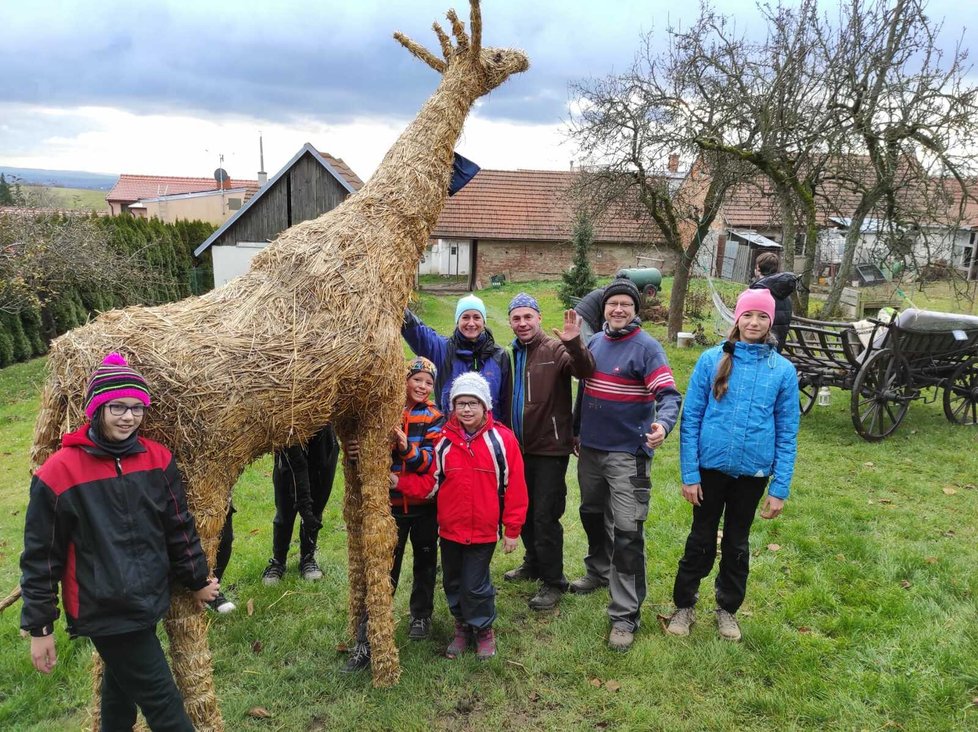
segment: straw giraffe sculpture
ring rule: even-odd
[[[453,150],[474,101],[529,65],[519,50],[482,48],[479,1],[471,0],[469,34],[453,10],[447,13],[453,39],[435,22],[442,59],[398,32],[395,39],[443,77],[437,89],[388,152],[372,178],[358,193],[324,216],[289,228],[253,260],[250,272],[203,296],[153,308],[134,307],[106,313],[53,343],[31,459],[38,466],[57,447],[61,433],[81,421],[86,378],[107,352],[119,350],[150,384],[154,403],[144,431],[172,448],[183,474],[189,503],[211,566],[233,486],[247,464],[268,451],[307,440],[326,423],[333,423],[342,439],[357,437],[361,448],[358,463],[347,463],[344,517],[348,528],[350,633],[364,609],[369,607],[368,633],[373,652],[373,682],[380,686],[396,683],[400,672],[395,639],[389,571],[395,537],[388,501],[389,428],[396,424],[403,396],[403,360],[399,326],[412,289],[413,273],[445,201],[452,170]],[[187,592],[176,591],[165,623],[175,675],[193,723],[199,731],[224,729],[213,684],[205,621]]]

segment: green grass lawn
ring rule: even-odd
[[[261,458],[247,470],[236,487],[236,542],[226,581],[240,610],[230,616],[210,617],[216,684],[229,730],[526,730],[978,730],[978,572],[978,430],[948,424],[939,404],[915,402],[895,436],[874,445],[857,438],[849,418],[848,393],[833,390],[832,403],[803,418],[793,493],[784,515],[774,522],[757,520],[752,539],[752,574],[742,617],[744,642],[732,645],[716,638],[710,580],[704,583],[698,623],[688,640],[666,638],[655,617],[670,611],[672,580],[690,522],[690,507],[679,496],[677,435],[668,440],[653,465],[653,501],[645,531],[648,555],[648,597],[635,647],[623,656],[607,650],[606,593],[564,597],[558,612],[537,615],[526,607],[534,586],[502,582],[503,572],[518,565],[523,553],[496,554],[492,569],[498,592],[499,657],[485,664],[466,656],[453,663],[440,656],[452,624],[438,587],[433,640],[414,644],[405,639],[410,558],[396,600],[403,676],[395,689],[373,690],[368,675],[339,675],[346,627],[346,555],[340,480],[327,507],[318,555],[326,578],[315,585],[298,580],[293,552],[284,582],[268,589],[258,579],[270,553],[273,509],[270,458]],[[18,636],[19,605],[0,615],[0,730],[62,730],[82,727],[89,694],[90,645],[58,634],[59,664],[50,678],[32,671],[26,641]],[[28,483],[28,453],[44,365],[40,360],[0,370],[0,591],[16,585]],[[482,291],[497,341],[510,342],[505,305],[520,288],[535,293],[544,309],[547,330],[561,322],[552,284],[536,283]],[[565,525],[565,567],[569,577],[579,576],[586,546],[577,511],[578,489],[572,460]],[[422,297],[422,318],[443,333],[449,333],[456,298]],[[665,343],[681,389],[701,349],[679,350]],[[269,720],[247,716],[254,706],[268,710]],[[664,339],[663,327],[651,326],[652,334]]]
[[[50,200],[52,205],[57,208],[77,210],[109,211],[105,198],[107,192],[103,190],[84,189],[48,186],[24,186],[28,189],[35,189],[46,198]]]

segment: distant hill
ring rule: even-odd
[[[4,174],[8,182],[12,182],[12,178],[17,178],[24,184],[107,191],[110,190],[120,176],[103,173],[93,173],[81,171],[70,171],[21,168],[0,164],[0,173]]]

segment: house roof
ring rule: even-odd
[[[355,193],[365,184],[356,174],[342,159],[317,150],[309,143],[305,143],[301,149],[274,176],[231,217],[194,251],[194,256],[198,257],[227,231],[238,220],[285,174],[305,155],[310,155],[318,162],[350,193]]]
[[[170,195],[220,190],[215,178],[180,177],[122,174],[114,186],[106,195],[105,199],[109,202],[131,203],[145,198],[153,198]],[[231,179],[227,185],[231,188],[258,188],[258,180]]]
[[[504,170],[481,170],[466,186],[448,200],[431,234],[432,238],[482,239],[532,241],[567,241],[571,236],[576,212],[571,190],[580,175],[578,171]],[[615,212],[599,217],[593,224],[595,242],[647,242],[658,238],[646,218]]]

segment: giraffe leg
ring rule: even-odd
[[[389,491],[390,448],[387,429],[375,429],[363,434],[360,441],[361,451],[359,466],[362,493],[361,500],[363,519],[363,557],[366,580],[366,605],[368,609],[368,633],[371,649],[371,666],[374,686],[390,686],[397,682],[400,672],[397,648],[394,641],[393,597],[390,579],[390,573],[396,539],[395,525],[390,512]],[[380,423],[395,423],[394,418]]]
[[[363,556],[363,521],[361,491],[362,485],[356,461],[345,460],[344,465],[345,488],[343,514],[347,530],[348,552],[348,581],[349,585],[348,606],[348,636],[356,637],[358,625],[366,610],[366,579]]]
[[[99,732],[101,725],[101,690],[103,674],[103,665],[102,660],[97,651],[92,650],[92,701],[89,710],[89,716],[91,720],[91,728],[92,732]]]
[[[175,679],[184,699],[185,708],[197,732],[223,732],[224,725],[219,708],[213,680],[212,659],[207,640],[207,625],[205,613],[197,609],[196,602],[189,592],[175,588],[169,612],[164,621],[164,626],[169,637],[171,662]]]

